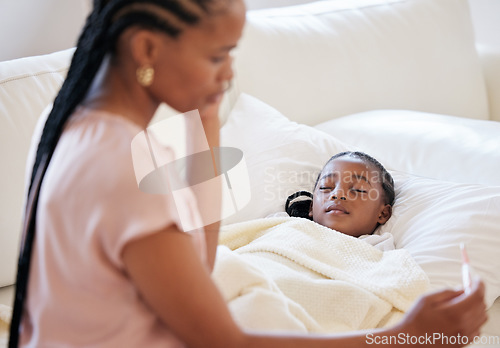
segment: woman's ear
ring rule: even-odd
[[[154,65],[154,63],[158,58],[161,42],[161,38],[158,33],[142,29],[138,29],[131,34],[130,41],[130,46],[131,54],[135,62],[139,67],[147,65],[152,66]]]
[[[384,205],[384,206],[379,214],[377,221],[380,225],[382,225],[386,223],[392,215],[392,206],[388,204]]]

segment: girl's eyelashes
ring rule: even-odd
[[[326,186],[320,186],[318,189],[323,192],[326,192],[331,191],[335,188]],[[350,188],[351,193],[352,192],[361,193],[366,193],[369,192],[363,189],[355,188],[354,188]]]

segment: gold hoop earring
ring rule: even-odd
[[[154,77],[154,68],[148,65],[145,65],[140,67],[136,70],[136,74],[137,80],[140,85],[144,87],[149,87],[153,83]]]

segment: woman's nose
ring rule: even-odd
[[[220,78],[221,80],[230,82],[233,79],[234,75],[233,67],[232,65],[233,61],[233,57],[229,56],[225,63],[222,65],[220,74]]]

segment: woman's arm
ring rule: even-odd
[[[219,148],[220,144],[219,132],[220,124],[218,116],[218,112],[219,106],[217,105],[211,107],[213,108],[207,111],[215,114],[208,117],[203,117],[208,115],[202,113],[202,121],[209,146],[213,154],[214,148]],[[209,225],[205,226],[205,236],[207,251],[207,263],[210,270],[212,272],[215,261],[218,242],[220,224],[220,220]],[[211,195],[209,199],[211,204],[216,204],[217,206],[218,214],[220,217],[222,200],[221,195],[221,187],[217,187]],[[213,161],[216,168],[220,167],[213,155]],[[219,176],[221,173],[217,173]]]
[[[197,161],[188,162],[188,176],[196,177],[201,172],[205,172],[207,176],[211,176],[215,177],[221,174],[215,171],[219,166],[214,155],[214,148],[218,148],[220,143],[219,134],[220,123],[218,114],[219,108],[219,103],[211,104],[200,112],[201,122],[203,129],[199,129],[200,125],[200,120],[191,117],[187,119],[186,125],[188,137],[186,145],[189,153],[195,153],[205,151],[207,142],[212,155],[212,159],[210,168],[206,168],[206,162]],[[212,217],[217,216],[217,221],[204,226],[205,239],[207,250],[207,266],[211,272],[214,265],[219,233],[222,198],[221,200],[221,186],[214,181],[210,187],[198,188],[196,195],[197,201],[202,218],[208,218],[213,220]],[[188,136],[193,134],[200,134],[202,130],[206,138],[201,137]]]
[[[173,225],[165,230],[131,242],[125,246],[122,256],[127,271],[148,305],[175,334],[190,347],[249,347],[268,348],[285,347],[289,348],[352,347],[373,346],[373,342],[379,338],[393,336],[400,334],[419,336],[435,332],[450,336],[458,334],[472,338],[486,320],[485,307],[483,302],[484,286],[479,282],[475,282],[471,293],[466,295],[459,291],[448,290],[422,297],[398,326],[388,329],[340,334],[332,336],[250,333],[242,331],[233,320],[227,306],[211,278],[209,272],[199,259],[189,235],[180,231]]]

